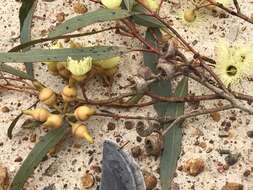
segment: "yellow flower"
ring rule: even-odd
[[[67,61],[65,65],[65,66],[72,74],[76,76],[80,76],[85,74],[91,70],[92,66],[92,57],[86,57],[81,60],[74,60],[70,57],[68,57]]]
[[[222,80],[226,87],[227,86],[237,83],[244,78],[250,75],[250,71],[252,71],[253,67],[253,55],[252,48],[249,47],[251,46],[240,46],[230,47],[229,43],[225,41],[220,41],[216,47],[216,63],[215,68],[214,70],[218,77]]]
[[[111,9],[118,9],[120,6],[122,2],[122,0],[101,0],[101,2],[106,8]]]
[[[100,67],[104,69],[111,69],[117,67],[120,61],[120,57],[118,56],[114,57],[108,59],[96,61],[93,61],[93,64]]]

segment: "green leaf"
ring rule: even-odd
[[[144,26],[154,28],[152,27],[157,28],[165,27],[165,25],[159,21],[159,20],[152,16],[140,14],[136,14],[132,16],[133,21],[137,24]],[[145,13],[149,14],[148,13],[143,6],[142,6],[138,4],[138,5],[133,8],[133,11],[141,13]]]
[[[32,19],[33,15],[37,2],[37,0],[29,0],[31,1],[26,0],[22,0],[22,5],[20,8],[19,12],[20,28],[20,38],[21,44],[26,42],[31,41],[31,35]],[[33,67],[32,63],[24,63],[28,74],[33,77]],[[22,51],[26,51],[30,49],[31,48],[27,48]]]
[[[10,66],[3,63],[0,63],[0,71],[8,73],[22,78],[31,80],[34,78],[32,77],[26,73],[17,69],[14,68]]]
[[[131,15],[127,10],[123,10],[121,9],[117,10],[105,9],[104,8],[98,10],[81,15],[74,17],[59,25],[55,28],[55,30],[48,34],[50,35],[47,36],[51,37],[60,36],[78,30],[78,29],[95,23],[107,21],[116,20],[124,18],[131,16]]]
[[[181,150],[182,134],[182,129],[181,124],[176,124],[178,125],[173,126],[165,136],[164,139],[164,148],[160,161],[160,174],[161,184],[162,190],[170,190],[171,183],[173,179],[175,171],[177,166],[177,162],[180,155]],[[183,114],[184,112],[184,103],[170,103],[167,108],[166,115],[171,116],[177,117]],[[176,89],[175,96],[184,96],[188,94],[188,78],[183,78],[179,83]],[[166,128],[169,124],[163,126]]]
[[[97,60],[109,58],[119,55],[121,55],[125,50],[126,52],[126,48],[122,47],[110,46],[94,46],[96,47],[74,48],[50,49],[33,49],[29,51],[25,52],[12,52],[0,53],[0,62],[36,62],[57,61],[66,61],[69,56],[73,59],[81,59],[85,57],[91,56],[94,60]]]
[[[134,0],[124,0],[124,2],[129,12],[130,11],[131,11],[133,7],[134,3]]]
[[[170,96],[171,94],[171,82],[167,80],[162,80],[155,82],[151,84],[151,93],[152,93],[159,96]],[[154,104],[154,107],[159,116],[163,117],[164,116],[165,116],[167,109],[169,105],[169,103],[167,102],[158,102]]]
[[[18,190],[22,189],[23,185],[24,185],[28,178],[39,164],[50,149],[54,147],[67,133],[69,128],[67,123],[63,123],[65,124],[60,128],[56,129],[54,129],[49,132],[43,137],[41,138],[40,142],[37,143],[33,149],[29,154],[18,171],[13,180],[10,187],[10,190]]]

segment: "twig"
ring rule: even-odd
[[[207,109],[199,111],[194,111],[187,114],[182,115],[178,117],[162,132],[163,137],[165,134],[166,136],[167,131],[168,133],[172,127],[188,118],[202,115],[209,114],[215,112],[223,111],[234,108],[235,107],[231,105],[227,105],[222,107],[216,108]]]
[[[96,31],[88,32],[84,33],[74,34],[69,35],[59,36],[48,38],[43,38],[30,41],[19,45],[15,47],[8,51],[11,52],[16,52],[21,50],[27,47],[31,47],[30,46],[45,42],[50,41],[62,39],[69,38],[73,38],[85,36],[91,35],[99,33],[110,30],[116,29],[120,28],[118,26],[116,27],[112,27]]]
[[[252,24],[253,24],[253,20],[247,16],[243,14],[237,10],[237,12],[234,11],[226,7],[222,4],[218,2],[214,2],[213,0],[207,0],[210,4],[220,8],[228,13],[232,15],[240,18]]]

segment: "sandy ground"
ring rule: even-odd
[[[185,124],[182,151],[182,155],[178,163],[179,169],[174,180],[180,190],[220,189],[227,182],[234,182],[243,184],[245,190],[253,190],[253,139],[246,136],[247,131],[253,130],[252,117],[245,113],[235,110],[221,113],[217,122],[209,115],[187,120]],[[124,149],[130,151],[133,146],[139,145],[143,146],[143,139],[138,143],[135,129],[127,130],[123,120],[113,121],[101,118],[93,118],[86,123],[97,141],[94,145],[89,145],[85,142],[69,137],[63,145],[61,150],[55,157],[49,157],[39,165],[34,174],[26,183],[25,188],[31,190],[41,190],[53,184],[56,190],[66,189],[73,190],[84,189],[81,182],[81,178],[86,172],[90,172],[99,180],[100,172],[95,169],[100,166],[102,143],[105,139],[110,139],[122,145],[130,141]],[[19,114],[21,110],[29,107],[35,98],[23,93],[0,91],[0,108],[9,107],[9,112],[0,111],[1,115],[0,122],[0,163],[7,167],[10,175],[11,180],[24,159],[31,150],[35,143],[31,141],[31,137],[36,135],[36,143],[44,133],[40,128],[31,131],[20,128],[23,121],[28,118],[22,117],[14,131],[14,138],[10,141],[6,135],[7,128],[13,119]],[[216,39],[225,38],[239,42],[253,41],[252,26],[243,21],[231,16],[221,19],[209,15],[204,17],[202,21],[196,26],[192,26],[188,29],[175,19],[174,24],[188,41],[195,44],[195,48],[207,55],[213,57],[213,51]],[[66,13],[66,19],[77,15],[73,10],[72,1],[62,0],[56,0],[52,2],[39,1],[34,20],[33,39],[43,37],[49,29],[56,25],[56,15],[61,12]],[[7,1],[3,0],[0,3],[0,35],[0,51],[6,51],[18,44],[19,28],[18,16],[19,2],[12,0]],[[113,92],[118,94],[125,91],[119,87],[128,84],[126,79],[131,75],[136,74],[138,66],[142,61],[140,53],[132,53],[124,56],[113,86]],[[107,32],[90,37],[86,37],[78,40],[86,45],[102,44],[111,45],[124,45],[135,47],[139,45],[137,41],[121,37],[110,32]],[[45,67],[40,64],[35,64],[36,76],[39,80],[56,90],[60,91],[64,85],[61,79],[47,74]],[[180,170],[185,161],[192,158],[202,158],[205,163],[205,170],[200,175],[193,177]],[[108,90],[102,86],[101,80],[98,78],[88,83],[88,95],[94,98],[105,98]],[[233,153],[241,153],[238,162],[224,171],[218,169],[225,164],[225,156],[218,153],[217,149],[229,149]],[[143,155],[137,161],[142,169],[154,173],[157,177],[158,162],[154,158]],[[156,114],[151,107],[145,109],[117,110],[112,111],[132,115],[144,115],[147,111],[154,115]],[[237,90],[253,95],[253,82],[244,82],[237,86]],[[242,10],[248,14],[252,13],[253,3],[248,0],[241,0]],[[167,3],[162,10],[162,15],[174,14],[173,18],[179,15],[177,10],[172,8]],[[194,88],[194,84],[190,81],[190,93],[201,94],[208,91],[202,88]],[[109,22],[92,26],[81,30],[86,31],[107,26]],[[200,107],[205,108],[213,106],[217,106],[218,102],[201,103]],[[108,122],[113,122],[117,125],[115,130],[109,131],[107,127]],[[228,137],[221,138],[220,136],[226,126],[228,130]],[[84,1],[89,9],[93,9],[97,7]],[[187,7],[186,0],[181,2],[183,8]],[[192,106],[187,105],[187,111],[193,110]],[[22,65],[17,64],[18,67],[24,69]],[[245,171],[250,171],[247,177]]]

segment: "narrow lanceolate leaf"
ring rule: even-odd
[[[34,62],[55,61],[66,61],[69,56],[73,59],[81,59],[85,57],[91,56],[94,60],[97,60],[109,58],[119,55],[121,55],[125,50],[126,52],[126,48],[122,47],[110,46],[96,46],[96,47],[74,48],[51,49],[33,49],[29,51],[25,52],[14,52],[0,53],[0,62]]]
[[[20,38],[21,44],[26,42],[31,41],[31,35],[32,19],[33,15],[37,2],[37,0],[22,0],[22,5],[20,8],[19,12],[20,28]],[[32,63],[25,63],[26,70],[29,75],[33,77],[33,67]],[[26,51],[30,49],[31,48],[27,48],[22,51]]]
[[[0,63],[0,71],[8,73],[24,79],[28,79],[31,80],[34,78],[30,75],[29,75],[26,73],[17,69],[14,69],[16,68],[10,66],[3,63]]]
[[[170,190],[172,180],[176,170],[178,158],[179,158],[181,150],[182,133],[182,129],[181,124],[176,124],[178,125],[173,126],[165,136],[164,139],[164,148],[163,152],[161,156],[160,165],[160,174],[161,184],[162,190]],[[167,108],[166,115],[171,116],[177,117],[183,114],[184,112],[184,103],[170,103]],[[187,95],[188,91],[188,80],[187,78],[183,78],[179,83],[176,89],[175,96],[183,96]],[[168,127],[168,124],[163,127]]]
[[[23,185],[24,185],[28,178],[39,164],[47,153],[48,153],[49,149],[53,148],[67,133],[68,131],[68,124],[66,123],[60,128],[52,130],[43,137],[41,138],[40,142],[37,143],[33,149],[29,154],[18,171],[13,180],[10,187],[10,190],[18,190],[22,189]]]
[[[124,18],[131,16],[131,14],[126,10],[119,9],[119,10],[104,9],[100,9],[98,10],[74,17],[59,25],[47,36],[51,37],[60,36],[68,33],[73,32],[80,28],[96,23],[101,22],[113,20],[116,20]]]
[[[124,0],[124,2],[128,10],[131,11],[133,7],[134,3],[134,0]]]

